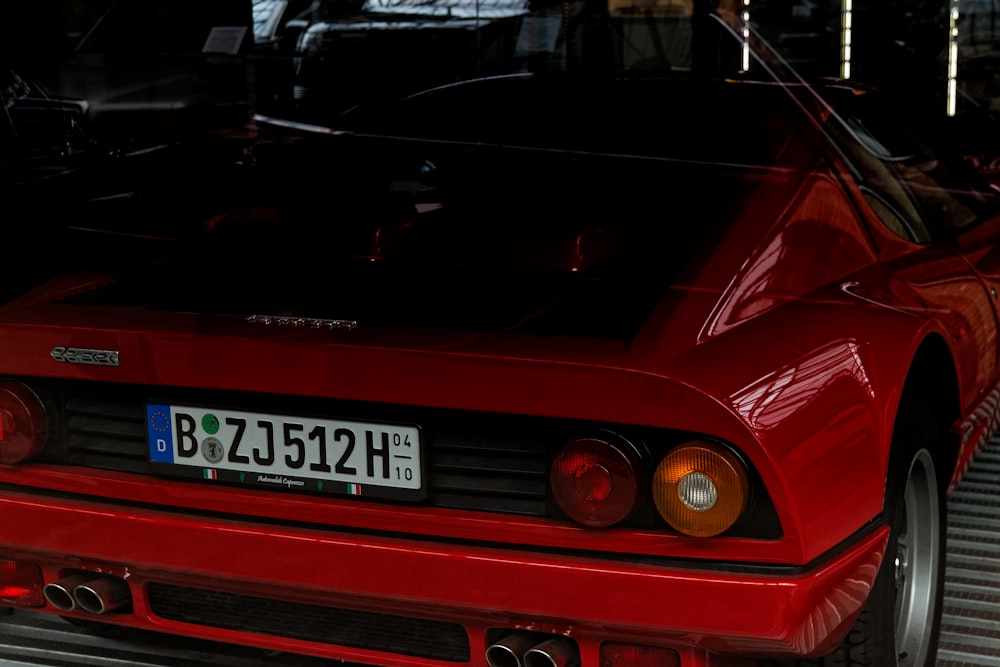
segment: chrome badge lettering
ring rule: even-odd
[[[261,324],[271,326],[336,330],[355,330],[358,326],[358,322],[351,320],[327,319],[264,315],[253,315],[246,318],[246,322],[253,324]]]
[[[62,363],[84,364],[88,365],[119,366],[119,351],[115,350],[106,350],[65,347],[58,346],[51,349],[50,356],[56,361]]]

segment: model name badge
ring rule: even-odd
[[[119,351],[115,350],[108,350],[90,349],[67,347],[54,347],[50,353],[51,357],[58,362],[65,363],[112,366],[119,367]]]
[[[251,315],[244,320],[251,324],[261,324],[271,326],[277,326],[301,328],[344,330],[350,331],[358,328],[358,322],[350,320],[312,318],[264,315]]]

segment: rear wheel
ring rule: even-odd
[[[840,649],[823,661],[824,665],[871,665],[877,667],[927,667],[935,665],[944,587],[945,531],[945,506],[943,492],[931,451],[925,443],[934,440],[934,424],[927,419],[913,418],[898,423],[895,453],[891,460],[886,488],[885,515],[891,528],[885,556],[866,605]]]
[[[945,531],[945,507],[932,456],[927,449],[919,449],[908,460],[896,499],[888,549],[875,589],[868,605],[876,604],[881,608],[868,613],[885,617],[884,622],[891,622],[892,642],[885,645],[894,647],[894,653],[885,657],[883,664],[904,667],[922,667],[935,664],[942,604]]]
[[[943,489],[930,447],[937,432],[931,420],[913,415],[913,419],[901,419],[898,424],[895,453],[891,461],[886,485],[885,516],[890,526],[887,550],[869,597],[859,617],[840,646],[831,654],[822,658],[791,661],[794,665],[901,667],[929,667],[935,664],[943,598],[944,576],[946,508]],[[772,665],[782,665],[789,662],[767,662]]]

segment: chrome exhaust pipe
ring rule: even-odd
[[[578,648],[574,642],[564,637],[555,637],[528,650],[523,656],[524,667],[580,667],[580,658]]]
[[[43,588],[43,595],[50,604],[62,611],[71,611],[77,608],[77,601],[73,594],[74,589],[78,586],[86,583],[93,579],[94,575],[90,573],[77,573],[47,584]]]
[[[538,640],[526,635],[514,633],[490,645],[486,651],[486,659],[489,667],[523,667],[523,657],[528,650],[537,644]]]
[[[125,580],[118,577],[102,576],[77,585],[73,589],[73,597],[80,608],[93,614],[105,614],[125,607],[131,603],[131,593],[129,585]]]

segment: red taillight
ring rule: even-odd
[[[612,525],[626,518],[642,500],[642,491],[645,487],[641,458],[635,448],[624,439],[609,432],[573,439],[563,447],[552,464],[550,478],[553,496],[559,506],[570,518],[586,526],[601,527]]]
[[[45,605],[42,575],[40,569],[37,565],[16,560],[0,559],[0,604],[7,605],[30,607],[36,607]]]
[[[604,643],[601,647],[601,667],[679,667],[680,663],[679,656],[675,651],[669,649],[616,643]]]
[[[10,380],[0,380],[0,464],[16,464],[38,453],[44,445],[46,433],[46,425],[45,412],[41,402],[32,391],[20,383]]]

